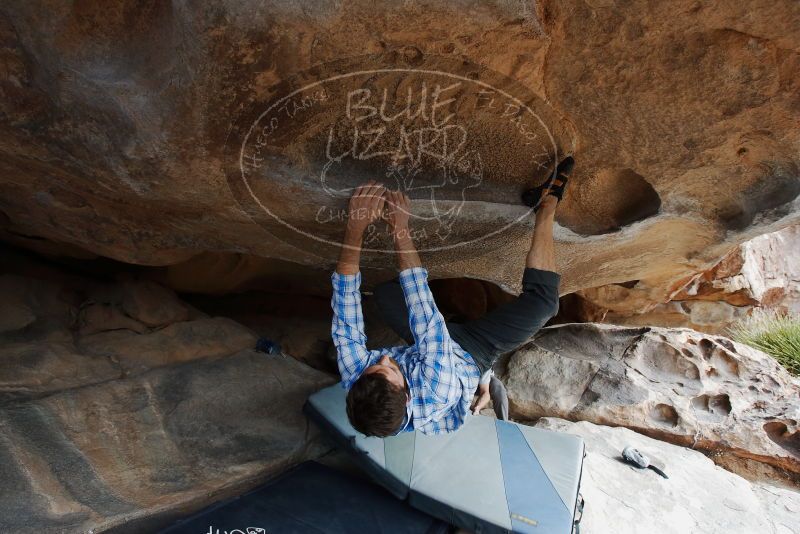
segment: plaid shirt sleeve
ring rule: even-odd
[[[427,281],[428,273],[425,268],[417,267],[404,270],[398,275],[405,297],[408,309],[411,330],[422,362],[421,382],[420,386],[425,396],[419,400],[426,412],[444,414],[461,396],[461,387],[456,372],[452,341],[446,327],[444,318],[437,307]]]
[[[333,293],[331,302],[333,310],[332,333],[332,338],[337,351],[337,363],[342,380],[343,387],[349,389],[362,373],[364,369],[373,363],[379,355],[379,351],[367,351],[360,292],[361,274],[349,275],[344,275],[334,272],[332,276]]]

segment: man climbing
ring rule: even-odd
[[[522,345],[557,312],[560,275],[555,273],[553,226],[557,203],[561,199],[574,163],[570,156],[557,166],[554,179],[522,194],[523,203],[535,209],[535,226],[522,280],[523,293],[478,319],[461,324],[447,323],[437,308],[427,282],[427,271],[422,265],[412,240],[409,225],[410,201],[406,195],[371,182],[356,189],[350,201],[348,222],[339,261],[332,277],[333,291],[332,304],[333,310],[332,337],[338,353],[337,359],[343,385],[347,390],[347,415],[354,428],[366,435],[385,437],[403,431],[419,430],[428,435],[456,431],[470,412],[477,413],[492,397],[499,417],[507,418],[507,402],[502,384],[492,379],[491,368],[498,356]],[[399,277],[376,288],[375,297],[383,318],[409,345],[367,351],[359,287],[361,280],[359,267],[362,238],[367,227],[382,218],[387,221],[397,252]],[[478,398],[471,405],[477,389]]]

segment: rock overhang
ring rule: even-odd
[[[647,10],[540,4],[531,12],[518,12],[510,6],[440,6],[424,12],[406,6],[353,4],[302,16],[291,7],[270,3],[255,12],[231,3],[190,13],[173,5],[137,11],[120,2],[115,8],[55,6],[45,3],[3,8],[3,29],[13,76],[3,86],[6,91],[2,203],[4,225],[13,236],[33,236],[132,263],[171,266],[207,252],[277,258],[326,269],[335,262],[336,246],[308,238],[245,206],[228,180],[238,163],[229,160],[225,144],[238,134],[238,119],[300,87],[359,69],[431,70],[519,90],[553,132],[555,153],[575,153],[578,164],[558,217],[562,229],[558,252],[567,291],[627,280],[640,279],[658,301],[676,282],[714,262],[736,243],[798,220],[797,131],[791,120],[797,92],[788,73],[799,63],[787,29],[799,15],[786,3],[753,11],[744,24],[740,6],[729,5],[712,14],[652,7]],[[489,187],[471,189],[462,203],[460,188],[444,187],[434,209],[423,187],[416,204],[429,240],[452,239],[470,244],[427,254],[434,276],[471,276],[515,288],[530,229],[529,219],[479,241],[472,239],[502,228],[520,214],[514,198],[530,179],[531,166],[508,163],[508,154],[520,154],[514,134],[492,135],[492,121],[476,119],[473,131]],[[319,230],[320,187],[308,180],[324,162],[331,120],[313,120],[310,128],[289,131],[294,142],[278,146],[262,195],[273,209],[308,234]],[[373,156],[339,168],[343,186],[386,171],[385,161]],[[375,78],[349,90],[373,89],[352,120],[382,109],[381,82]],[[421,95],[420,82],[394,72],[382,80],[397,95]],[[341,155],[353,140],[353,127],[334,134],[334,153]],[[366,260],[369,267],[390,275],[393,258],[379,254]],[[443,213],[458,215],[436,235],[430,221]],[[459,100],[465,117],[477,117],[477,97]],[[477,166],[473,157],[453,169],[468,179]],[[322,217],[333,221],[346,200],[340,197]],[[338,234],[332,221],[322,235],[335,244]],[[292,209],[292,197],[304,200],[302,209]],[[421,163],[426,177],[437,165]],[[432,106],[433,78],[425,101]],[[406,139],[395,131],[386,139]]]

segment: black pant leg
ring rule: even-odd
[[[515,299],[502,305],[480,318],[463,325],[464,334],[482,346],[489,348],[491,362],[482,362],[482,367],[489,368],[499,355],[517,348],[531,338],[558,310],[558,288],[561,276],[553,272],[530,268],[526,268],[523,278],[523,292]]]

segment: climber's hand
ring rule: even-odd
[[[384,194],[386,202],[386,208],[385,217],[393,236],[397,236],[398,232],[408,231],[409,218],[410,214],[410,200],[408,196],[399,191],[393,191],[387,190]]]
[[[385,187],[372,181],[360,186],[354,191],[349,203],[347,230],[362,235],[367,228],[371,224],[382,217],[385,203],[384,197]]]
[[[474,415],[478,415],[488,404],[490,400],[489,385],[488,383],[484,384],[480,384],[476,392],[476,396],[472,403],[471,410]]]

